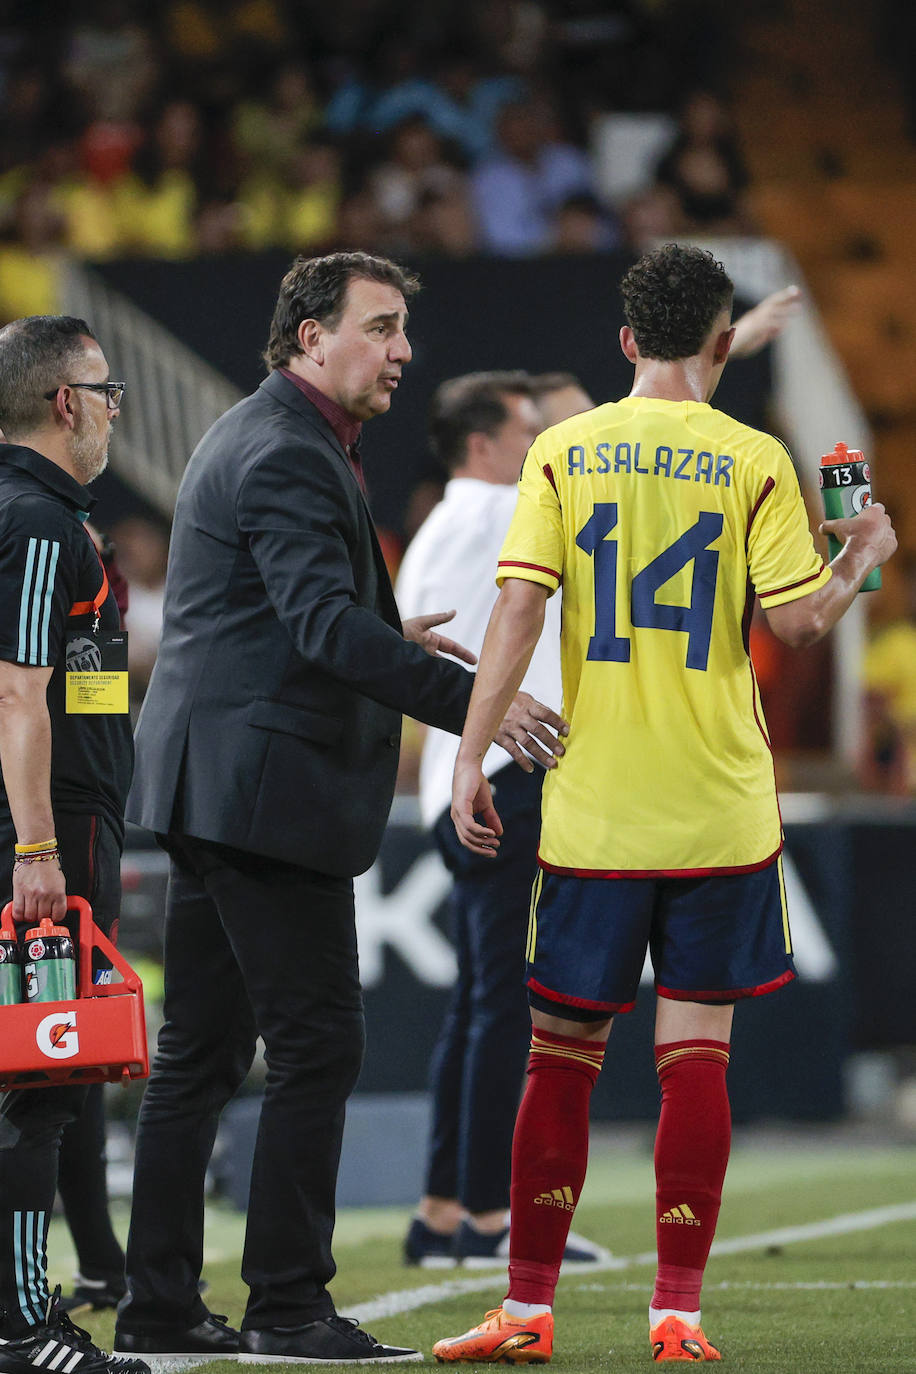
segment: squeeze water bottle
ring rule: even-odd
[[[76,967],[73,943],[69,931],[64,927],[55,926],[49,918],[44,918],[37,927],[27,931],[25,939],[25,965],[26,1001],[31,1002],[71,1001],[76,995]]]
[[[16,1004],[22,1002],[21,951],[14,926],[7,927],[3,926],[0,930],[0,1006]]]
[[[838,441],[833,452],[821,457],[819,477],[826,519],[848,518],[858,515],[871,501],[870,468],[861,451],[848,449],[846,444]],[[871,571],[859,589],[860,593],[881,588],[881,570],[879,566]],[[839,553],[843,545],[833,534],[827,534],[831,560]]]

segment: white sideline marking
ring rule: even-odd
[[[704,1293],[712,1291],[746,1290],[753,1291],[775,1290],[790,1291],[810,1290],[814,1291],[883,1289],[916,1289],[916,1280],[850,1280],[838,1281],[819,1280],[815,1281],[733,1281],[725,1280],[714,1283],[704,1283],[703,1288]],[[624,1282],[616,1285],[598,1284],[575,1284],[575,1291],[607,1292],[611,1289],[618,1291],[652,1292],[653,1283]]]
[[[896,1221],[916,1220],[916,1201],[840,1215],[821,1221],[716,1241],[711,1248],[711,1255],[735,1254],[766,1246],[786,1244],[877,1228]],[[365,1303],[357,1304],[361,1323],[368,1323],[387,1317],[404,1313],[457,1296],[484,1291],[499,1286],[503,1281],[502,1271],[490,1271],[488,1276],[450,1280],[413,1289],[389,1292]],[[616,1271],[657,1263],[656,1251],[629,1257],[616,1257],[588,1266],[588,1273]],[[792,1288],[831,1286],[839,1288],[874,1286],[882,1285],[839,1283],[833,1285],[776,1284],[769,1286]],[[585,1265],[577,1270],[583,1274]],[[572,1278],[569,1266],[566,1272]],[[887,1283],[888,1287],[901,1285]]]

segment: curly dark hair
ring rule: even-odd
[[[698,355],[720,311],[731,308],[735,288],[721,263],[705,250],[677,244],[668,244],[643,256],[624,276],[621,285],[625,317],[633,333],[641,356],[670,362]]]
[[[338,325],[344,309],[347,287],[352,279],[366,279],[393,286],[408,300],[420,289],[419,279],[410,271],[387,259],[360,252],[338,252],[322,257],[296,259],[282,281],[266,348],[262,356],[269,370],[284,366],[292,356],[302,353],[297,336],[299,324],[305,319],[314,318],[333,331]]]

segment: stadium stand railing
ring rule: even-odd
[[[111,457],[113,469],[166,517],[171,518],[182,473],[197,442],[214,421],[241,398],[242,393],[170,332],[83,264],[71,260],[65,268],[62,285],[63,311],[91,322],[109,357],[117,360],[118,374],[131,381],[119,419]]]

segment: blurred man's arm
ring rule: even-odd
[[[800,309],[802,293],[798,286],[791,285],[766,297],[757,305],[740,317],[735,326],[735,332],[729,353],[730,358],[750,357],[776,338]]]

